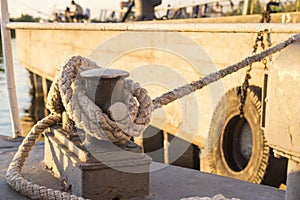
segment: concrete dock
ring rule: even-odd
[[[238,198],[242,200],[284,200],[285,191],[275,188],[263,185],[259,185],[224,177],[219,176],[179,167],[171,166],[166,166],[162,169],[153,171],[150,176],[151,180],[150,187],[150,194],[144,197],[145,200],[174,200],[184,198],[197,196],[204,197],[212,197],[218,194],[222,194],[227,198]],[[36,183],[55,189],[63,189],[62,183],[60,181],[53,177],[50,171],[46,169],[42,162],[44,151],[44,144],[40,142],[36,144],[25,163],[22,173],[26,178]],[[7,168],[18,147],[22,140],[21,138],[17,139],[12,139],[5,136],[0,136],[0,200],[27,200],[28,198],[23,197],[9,187],[6,182],[5,176]],[[154,163],[151,165],[152,169],[159,168],[164,164]]]

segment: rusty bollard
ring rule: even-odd
[[[111,109],[116,112],[110,114],[114,115],[114,118],[119,119],[124,118],[127,113],[127,110],[123,103],[125,102],[124,95],[124,78],[128,77],[129,73],[122,70],[114,69],[96,68],[98,69],[93,69],[85,71],[80,74],[83,84],[86,90],[86,94],[104,113],[108,114],[108,109],[114,104],[118,105],[119,108]],[[71,134],[71,133],[76,132],[74,127],[75,125],[73,121],[69,119],[66,112],[64,110],[63,115],[63,125],[62,129],[67,132]],[[122,109],[122,113],[120,109]]]
[[[140,198],[145,195],[149,194],[150,175],[150,170],[151,158],[142,152],[142,148],[130,140],[122,144],[114,143],[93,137],[79,129],[75,131],[79,137],[64,138],[59,127],[53,130],[53,134],[49,134],[45,140],[45,157],[44,162],[47,167],[53,171],[53,174],[60,179],[64,179],[66,183],[66,188],[72,188],[72,194],[90,199],[101,199],[106,200],[117,199]],[[80,77],[82,84],[87,96],[105,113],[113,120],[116,121],[124,119],[128,114],[126,103],[129,96],[124,88],[125,84],[124,79],[129,76],[128,72],[120,70],[112,69],[94,68],[96,69],[87,70],[81,73]]]
[[[129,73],[125,71],[116,69],[101,68],[98,68],[85,71],[80,74],[83,84],[86,89],[86,93],[89,98],[94,101],[96,105],[102,109],[102,111],[117,120],[121,120],[125,118],[128,113],[127,107],[125,105],[126,100],[125,97],[124,83],[124,79],[129,76]],[[126,143],[120,144],[117,143],[116,145],[125,150],[135,152],[141,152],[142,148],[131,141],[127,141]],[[87,144],[96,140],[87,134],[85,142]]]
[[[111,69],[100,68],[98,69],[94,69],[85,71],[80,74],[82,80],[87,92],[87,96],[95,102],[95,104],[101,108],[103,112],[107,113],[110,106],[115,103],[120,102],[124,102],[123,96],[124,86],[124,78],[128,77],[129,73],[123,70]]]

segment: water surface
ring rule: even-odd
[[[31,98],[30,91],[32,87],[31,86],[28,72],[25,68],[21,66],[17,59],[16,46],[16,42],[14,38],[12,41],[13,56],[15,75],[16,87],[20,117],[20,119],[26,119],[31,118],[29,114],[28,110],[31,106]],[[3,58],[2,47],[0,53],[0,135],[12,136],[12,128],[10,116],[8,95],[6,79],[5,70],[3,62]]]

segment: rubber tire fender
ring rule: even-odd
[[[252,153],[247,165],[241,170],[233,170],[229,165],[224,155],[224,148],[223,146],[225,130],[231,120],[239,118],[240,110],[239,112],[240,102],[240,98],[238,94],[238,88],[234,88],[228,91],[223,97],[218,104],[213,115],[208,136],[207,144],[208,152],[205,159],[208,163],[208,172],[224,176],[226,176],[255,183],[261,183],[267,170],[268,161],[270,152],[270,149],[264,136],[264,133],[260,126],[261,110],[261,88],[254,86],[250,86],[247,92],[247,96],[244,107],[244,117],[250,126],[252,138]]]

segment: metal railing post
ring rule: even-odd
[[[2,42],[2,46],[4,61],[8,92],[10,108],[10,113],[12,125],[13,137],[17,137],[21,135],[21,127],[20,123],[18,105],[16,93],[15,81],[14,74],[14,70],[12,54],[11,37],[9,28],[8,30],[6,26],[8,22],[9,24],[9,18],[7,0],[1,0],[1,16],[0,14],[1,20],[1,30]]]

